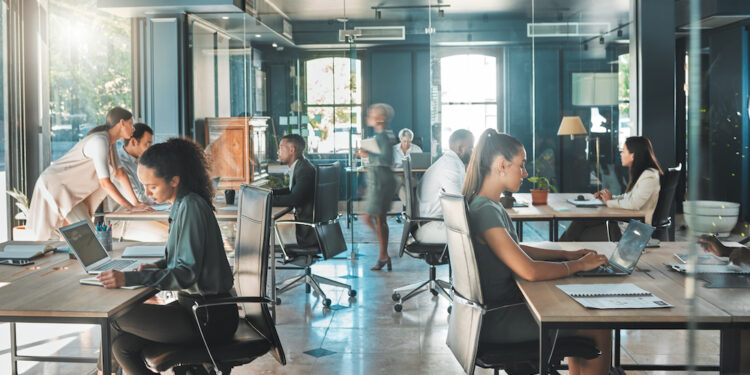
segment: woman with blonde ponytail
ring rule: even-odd
[[[550,280],[565,277],[579,271],[591,270],[607,263],[607,258],[591,250],[583,249],[575,251],[549,250],[520,245],[512,220],[499,202],[500,195],[505,191],[517,192],[527,174],[525,166],[526,154],[524,147],[516,138],[487,128],[481,135],[469,162],[466,179],[462,191],[469,205],[469,224],[472,232],[482,292],[488,306],[507,306],[485,315],[480,338],[483,343],[508,344],[538,339],[539,328],[524,302],[524,298],[513,279],[515,274],[528,281]],[[560,331],[560,335],[588,337],[593,340],[603,354],[594,360],[568,358],[571,374],[602,374],[608,372],[611,349],[611,332],[604,330]]]

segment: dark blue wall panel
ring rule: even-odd
[[[382,102],[389,104],[394,108],[395,116],[390,125],[395,135],[402,128],[412,128],[414,122],[413,113],[413,68],[412,51],[389,51],[377,50],[370,53],[370,74],[365,81],[365,85],[369,82],[369,104]]]

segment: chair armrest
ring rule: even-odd
[[[445,221],[441,218],[432,218],[420,217],[416,217],[412,218],[407,216],[407,220],[414,222],[441,222]]]
[[[279,218],[292,211],[294,209],[291,207],[285,207],[285,208],[273,215],[272,218],[273,220],[277,220]]]
[[[308,222],[292,220],[278,220],[280,221],[275,221],[275,225],[281,224],[288,225],[294,224],[297,225],[303,225],[313,227],[314,227],[318,224]]]

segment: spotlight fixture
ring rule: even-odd
[[[375,14],[376,19],[381,19],[382,15],[381,11],[376,9]]]
[[[275,48],[279,47],[278,46],[278,44],[274,42],[273,44],[272,42],[272,47]]]
[[[445,16],[445,12],[444,9],[440,9],[439,8],[438,13],[440,17],[444,17]]]
[[[583,50],[586,51],[588,50],[588,46],[587,43],[584,43],[583,46]]]
[[[623,36],[623,32],[622,29],[618,29],[617,34],[618,37],[622,37]]]
[[[257,38],[261,38],[261,34],[255,34],[256,39]]]
[[[605,41],[603,36],[600,36],[599,40],[599,44],[603,45]]]

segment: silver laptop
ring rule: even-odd
[[[98,274],[107,270],[130,271],[136,270],[140,264],[139,260],[111,258],[100,242],[97,240],[92,227],[89,221],[85,220],[74,224],[63,227],[59,229],[70,248],[84,269],[89,274]]]
[[[625,232],[619,242],[614,252],[609,259],[609,266],[601,266],[596,269],[588,271],[578,272],[577,276],[626,276],[632,274],[639,259],[654,230],[654,228],[646,224],[633,220],[631,220]]]
[[[427,152],[423,152],[419,153],[408,153],[410,160],[410,165],[412,170],[417,169],[427,169],[431,164],[431,153]]]

